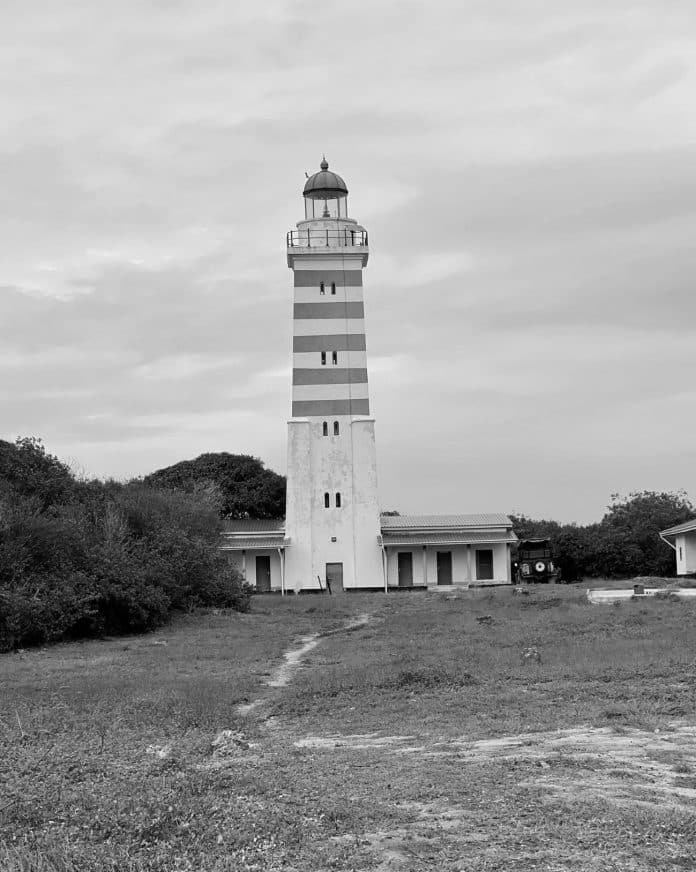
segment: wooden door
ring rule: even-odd
[[[478,580],[491,580],[494,578],[493,571],[493,551],[490,549],[478,549],[476,552],[476,574]]]
[[[412,552],[398,552],[398,587],[413,587],[413,557]]]
[[[326,563],[326,579],[332,594],[343,592],[343,563]]]
[[[258,555],[256,558],[256,588],[257,592],[271,592],[271,558],[267,554],[266,556]]]
[[[437,552],[437,585],[452,585],[452,551],[447,552]]]

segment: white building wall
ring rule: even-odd
[[[288,422],[288,455],[287,478],[286,515],[285,533],[290,545],[286,549],[286,590],[295,590],[319,588],[312,570],[312,538],[308,533],[312,528],[312,516],[314,505],[314,495],[310,460],[311,452],[311,426],[309,420],[296,420]]]
[[[246,549],[246,551],[236,550],[230,550],[226,552],[229,564],[235,568],[248,584],[256,587],[256,556],[269,556],[271,572],[271,591],[282,591],[281,564],[280,556],[277,549]]]
[[[354,587],[359,588],[367,588],[384,587],[384,573],[381,547],[378,541],[381,533],[374,420],[353,418],[350,425],[352,449],[352,516],[354,559]]]
[[[452,584],[464,584],[483,585],[510,582],[509,555],[509,546],[505,543],[493,543],[489,545],[429,545],[426,549],[426,566],[423,561],[423,546],[415,544],[410,546],[387,546],[387,573],[389,586],[398,587],[398,552],[411,552],[413,556],[413,587],[426,585],[426,571],[428,588],[437,588],[437,553],[450,551],[452,555]],[[476,578],[476,553],[477,549],[493,551],[493,580],[481,580]]]
[[[696,531],[691,531],[675,536],[675,547],[677,566],[677,575],[684,575],[696,573]]]

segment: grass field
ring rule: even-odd
[[[0,870],[12,872],[234,870],[414,870],[692,870],[696,853],[696,604],[666,600],[633,601],[616,606],[589,606],[581,587],[549,587],[516,596],[507,588],[450,593],[254,598],[252,614],[210,613],[184,618],[158,635],[65,645],[0,658]],[[304,644],[308,652],[296,670],[278,673],[284,652]]]

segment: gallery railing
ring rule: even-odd
[[[352,230],[348,228],[342,229],[310,230],[295,230],[287,232],[287,247],[321,248],[330,247],[368,247],[368,235],[366,230]]]

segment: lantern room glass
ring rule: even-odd
[[[305,196],[305,220],[315,220],[347,217],[347,198],[345,195],[340,197],[330,197],[322,198]]]

